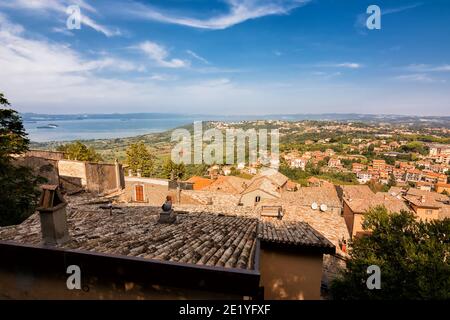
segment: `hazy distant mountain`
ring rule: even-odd
[[[124,120],[137,119],[163,119],[196,118],[208,120],[222,120],[226,121],[228,119],[233,121],[240,120],[293,120],[317,120],[340,121],[382,122],[450,122],[450,116],[421,116],[399,115],[383,115],[347,113],[303,114],[281,114],[259,115],[218,115],[196,114],[181,114],[159,113],[131,113],[121,114],[117,113],[109,114],[49,114],[23,113],[22,117],[24,121],[54,121],[96,119],[120,119]]]

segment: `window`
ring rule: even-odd
[[[427,209],[426,212],[427,215],[431,215],[433,212],[433,210],[429,209]]]
[[[260,196],[256,196],[255,198],[255,202],[257,203],[260,202],[261,199]]]

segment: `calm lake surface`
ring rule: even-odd
[[[37,118],[31,119],[24,119],[24,126],[28,134],[31,141],[36,142],[61,141],[93,139],[100,139],[130,137],[150,133],[161,132],[185,125],[191,124],[195,121],[220,120],[229,121],[239,120],[239,117],[228,117],[224,118],[204,117],[201,116],[197,117],[154,118],[142,118],[144,119],[134,118],[114,119],[108,118],[102,119],[94,118],[61,120],[53,118],[46,118],[41,120]],[[49,124],[58,126],[54,128],[37,128],[49,126]]]

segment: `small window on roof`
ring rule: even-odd
[[[256,196],[255,198],[255,202],[257,203],[260,202],[261,199],[260,196]]]

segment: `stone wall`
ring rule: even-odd
[[[80,181],[80,186],[91,192],[98,193],[106,193],[111,192],[117,189],[118,185],[123,188],[125,185],[122,168],[120,164],[119,164],[117,169],[115,164],[99,163],[93,163],[69,160],[58,160],[59,173],[63,180],[69,183],[76,183],[76,179]]]
[[[30,157],[37,157],[46,159],[51,160],[63,160],[64,158],[64,153],[62,152],[53,151],[37,150],[29,150],[25,155],[25,156]]]
[[[86,163],[86,178],[87,184],[86,189],[89,191],[99,193],[105,193],[113,191],[117,189],[116,168],[115,164],[93,163]],[[121,168],[119,168],[119,172],[123,172]]]
[[[56,160],[50,160],[32,156],[27,156],[23,157],[15,158],[14,162],[16,165],[28,167],[32,169],[34,174],[43,177],[47,179],[46,184],[50,184],[59,185],[58,165]]]
[[[81,181],[81,186],[85,187],[87,185],[86,176],[86,167],[85,162],[70,160],[61,160],[59,161],[58,162],[58,167],[60,176],[64,177],[75,178],[79,178]]]

